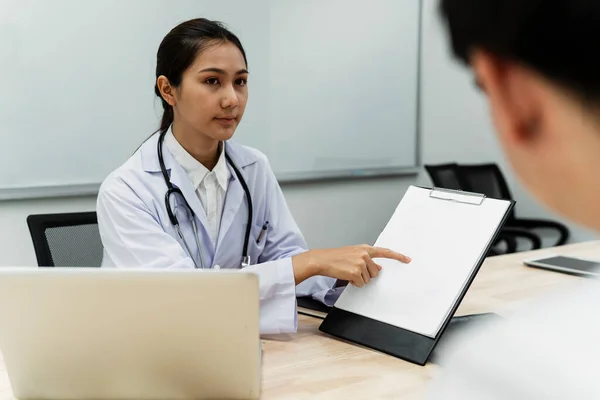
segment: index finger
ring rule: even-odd
[[[386,248],[372,247],[369,252],[370,258],[382,258],[393,259],[399,261],[403,263],[409,263],[411,260],[411,258],[405,255],[396,252]]]

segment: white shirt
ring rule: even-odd
[[[182,167],[186,172],[200,200],[205,212],[208,225],[208,229],[213,245],[216,246],[224,203],[229,181],[231,175],[225,157],[225,143],[223,142],[222,149],[216,166],[210,171],[183,148],[174,136],[170,127],[167,133],[166,132],[164,143],[175,159]]]
[[[454,342],[449,353],[440,360],[441,370],[430,391],[428,400],[527,400],[600,399],[600,380],[598,376],[598,361],[600,357],[600,282],[590,279],[566,290],[561,290],[534,300],[523,307],[521,311],[506,319],[492,322],[470,332],[464,332]]]

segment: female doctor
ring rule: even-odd
[[[377,276],[381,268],[373,259],[383,257],[409,263],[408,257],[389,250],[364,245],[333,249],[307,251],[305,241],[288,209],[281,190],[265,156],[258,151],[229,141],[242,118],[248,97],[248,70],[245,52],[238,38],[218,23],[204,19],[194,19],[176,26],[161,42],[157,54],[155,94],[161,99],[164,112],[159,130],[144,143],[132,157],[105,179],[100,189],[97,204],[98,223],[104,247],[103,267],[201,268],[244,268],[258,275],[260,284],[260,324],[262,333],[294,332],[297,326],[296,296],[309,295],[327,304],[335,294],[333,287],[336,279],[345,280],[359,288]]]

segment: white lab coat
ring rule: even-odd
[[[108,176],[101,186],[97,202],[98,225],[104,248],[103,267],[194,268],[194,263],[168,217],[165,206],[166,185],[160,169],[157,153],[158,133],[143,144],[129,160]],[[260,333],[275,333],[294,332],[297,327],[296,296],[310,295],[324,302],[335,282],[333,278],[313,277],[295,287],[291,257],[305,251],[307,246],[288,208],[282,192],[265,156],[259,151],[228,141],[227,152],[244,177],[250,190],[253,207],[253,218],[248,251],[253,265],[245,269],[258,274],[260,289]],[[165,165],[174,186],[179,188],[195,213],[203,259],[205,266],[235,269],[241,268],[242,255],[248,212],[244,191],[235,173],[229,164],[231,177],[226,197],[217,244],[213,245],[206,228],[206,217],[200,201],[186,173],[163,144],[163,154]],[[176,213],[184,236],[196,261],[199,253],[189,216],[182,204],[177,204]],[[256,240],[266,220],[270,223],[259,244]],[[179,196],[171,196],[174,204]]]
[[[464,332],[455,340],[447,354],[441,357],[439,375],[433,382],[427,398],[431,400],[473,400],[600,399],[600,380],[598,376],[598,362],[600,355],[600,283],[591,279],[567,290],[562,290],[540,298],[524,306],[521,311],[505,319],[488,323],[481,327]]]

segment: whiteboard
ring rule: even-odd
[[[4,77],[0,108],[3,150],[0,159],[0,193],[43,193],[43,188],[70,189],[72,195],[91,187],[96,188],[109,173],[123,163],[157,127],[162,110],[153,90],[156,51],[164,35],[179,22],[200,16],[221,21],[239,36],[247,52],[250,72],[248,106],[233,140],[259,149],[268,156],[279,181],[336,176],[350,176],[405,170],[418,165],[418,115],[420,3],[414,0],[242,0],[215,1],[193,0],[112,0],[92,1],[70,0],[0,0],[0,74]]]

